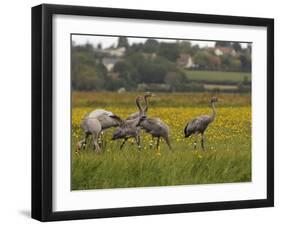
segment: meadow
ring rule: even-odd
[[[247,72],[235,72],[215,71],[185,71],[187,76],[189,80],[200,82],[200,81],[217,82],[228,82],[235,83],[243,81],[246,76],[248,80],[251,80],[251,73]]]
[[[72,161],[71,184],[73,190],[138,187],[203,184],[247,182],[251,181],[251,95],[221,94],[216,95],[224,101],[217,104],[217,117],[205,132],[206,137],[205,152],[201,150],[199,141],[196,150],[192,147],[195,137],[185,139],[183,131],[185,126],[188,121],[197,116],[211,113],[209,101],[213,94],[203,93],[168,93],[156,93],[156,97],[151,97],[148,113],[148,117],[159,117],[170,127],[171,151],[162,140],[160,144],[160,150],[156,150],[156,141],[152,142],[151,136],[143,132],[141,136],[141,148],[140,152],[132,139],[120,150],[118,149],[123,140],[112,141],[111,139],[114,128],[105,131],[103,137],[103,153],[98,155],[94,152],[91,140],[87,144],[85,149],[78,154],[75,153],[76,143],[81,140],[83,135],[80,123],[85,115],[95,109],[102,108],[113,112],[124,119],[130,114],[137,111],[134,99],[140,93],[83,92],[73,92],[72,97]],[[200,141],[200,135],[197,140]]]

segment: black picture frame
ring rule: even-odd
[[[56,5],[43,4],[32,8],[32,218],[42,221],[71,220],[76,219],[118,217],[127,216],[159,214],[202,211],[238,209],[247,208],[268,207],[274,206],[274,19],[262,18],[230,16],[181,13],[110,8],[103,8],[76,6]],[[102,209],[80,210],[57,212],[52,211],[52,113],[53,109],[52,78],[52,18],[54,14],[71,15],[92,16],[116,18],[141,19],[154,20],[192,22],[231,25],[242,25],[263,27],[267,27],[267,173],[267,199],[216,202],[187,204],[172,204],[168,205]]]

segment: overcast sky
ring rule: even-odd
[[[107,48],[113,45],[113,44],[116,46],[118,38],[118,37],[103,36],[85,35],[72,35],[72,39],[75,43],[77,45],[86,44],[84,43],[89,43],[93,45],[95,47],[100,43],[102,44],[102,48]],[[198,45],[201,47],[212,47],[214,46],[215,42],[211,41],[198,41],[188,40],[190,41],[192,45]],[[130,45],[134,43],[143,43],[148,39],[146,38],[128,38]],[[164,42],[170,42],[175,40],[165,39],[156,39],[156,40]],[[241,44],[244,49],[247,45],[247,43],[241,43]]]

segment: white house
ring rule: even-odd
[[[192,57],[188,54],[182,53],[179,56],[178,60],[177,58],[177,64],[182,67],[187,69],[190,68],[194,67],[194,63]]]
[[[108,72],[112,71],[112,70],[114,67],[116,63],[120,61],[120,59],[116,58],[111,58],[107,57],[109,58],[103,58],[102,61],[103,64],[106,68]]]
[[[214,51],[215,55],[220,56],[225,55],[223,54],[228,54],[234,56],[236,56],[236,52],[233,48],[229,47],[215,47]]]
[[[119,48],[109,48],[104,50],[105,53],[107,53],[112,56],[117,57],[123,57],[125,55],[126,49],[125,47],[121,47]]]

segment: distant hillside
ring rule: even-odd
[[[72,43],[71,66],[72,86],[73,90],[90,91],[115,91],[121,89],[124,91],[137,91],[172,92],[193,92],[210,91],[209,87],[215,87],[216,91],[235,92],[249,92],[251,88],[251,47],[243,49],[236,43],[220,43],[225,46],[219,46],[220,42],[213,48],[201,48],[198,46],[192,46],[188,41],[168,42],[161,42],[153,39],[149,39],[144,43],[135,43],[130,46],[125,37],[121,37],[117,46],[104,49],[100,46],[94,48],[91,44],[79,45]],[[211,84],[214,86],[207,86]]]

